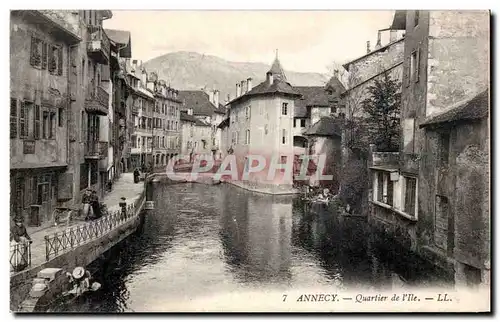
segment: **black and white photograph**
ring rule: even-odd
[[[113,9],[9,10],[10,163],[9,270],[11,313],[147,313],[382,312],[491,312],[491,116],[491,12],[487,10],[423,10],[137,10]]]

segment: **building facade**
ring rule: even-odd
[[[225,108],[219,103],[219,90],[208,91],[201,90],[199,91],[180,91],[179,96],[183,102],[183,106],[185,126],[193,126],[193,136],[186,140],[182,136],[183,155],[193,155],[202,154],[206,157],[210,156],[216,160],[220,159],[222,155],[220,148],[221,144],[221,130],[217,127],[224,120]],[[194,123],[190,122],[191,116],[198,120]],[[183,134],[188,134],[188,132],[183,131]]]
[[[489,75],[489,12],[462,11],[396,11],[392,28],[405,30],[401,119],[402,129],[400,152],[392,155],[374,154],[372,210],[374,222],[378,225],[385,221],[387,230],[397,237],[398,241],[406,244],[429,261],[451,273],[458,284],[489,284],[490,259],[489,214],[489,138],[488,121],[489,99],[488,91]]]
[[[11,216],[23,216],[30,225],[39,225],[52,219],[52,212],[55,207],[73,199],[72,183],[70,143],[74,138],[69,121],[71,117],[71,104],[72,96],[69,64],[70,58],[78,49],[78,45],[82,39],[82,27],[78,12],[49,11],[12,11],[10,27],[10,63],[10,144]],[[65,190],[66,185],[70,185],[69,190]]]

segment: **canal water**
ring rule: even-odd
[[[333,211],[320,206],[307,209],[296,197],[255,194],[230,185],[207,186],[200,184],[179,184],[170,186],[156,185],[154,195],[156,210],[148,213],[142,230],[112,250],[105,260],[95,262],[90,268],[102,286],[101,290],[75,302],[57,307],[53,311],[94,312],[122,312],[175,311],[191,304],[214,303],[213,299],[221,298],[229,306],[232,296],[247,292],[259,293],[306,289],[312,286],[347,290],[352,289],[379,290],[410,286],[450,286],[444,274],[429,266],[407,251],[396,247],[391,243],[371,234],[366,218],[344,217]],[[218,310],[215,306],[206,310]]]

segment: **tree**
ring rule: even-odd
[[[346,154],[355,154],[356,158],[360,158],[367,153],[369,143],[367,140],[367,133],[362,102],[366,94],[363,86],[358,86],[361,82],[361,78],[355,66],[352,65],[347,76],[347,85],[348,89],[342,96],[344,123],[343,144],[342,144],[345,151],[344,157],[346,159],[350,158]]]
[[[364,111],[367,115],[367,121],[369,125],[368,130],[373,142],[379,151],[398,151],[399,145],[401,93],[400,92],[401,84],[398,80],[393,80],[387,72],[382,75],[381,79],[375,79],[374,84],[368,87],[368,97],[362,101],[362,106]]]

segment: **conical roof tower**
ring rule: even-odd
[[[278,79],[285,82],[288,82],[284,71],[282,67],[278,58],[278,50],[276,50],[276,56],[271,68],[271,69],[267,72],[272,74],[274,79]]]

